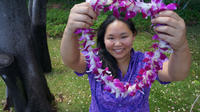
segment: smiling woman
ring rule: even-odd
[[[108,67],[109,69],[112,73],[115,78],[117,76],[118,68],[117,63],[115,57],[113,57],[113,55],[109,53],[108,52],[109,47],[111,47],[115,44],[115,48],[114,49],[111,48],[110,51],[112,51],[115,49],[115,50],[118,55],[114,55],[118,57],[119,57],[122,51],[124,51],[122,47],[123,46],[128,47],[130,48],[126,49],[128,56],[130,56],[130,51],[132,47],[133,43],[134,38],[135,40],[136,32],[137,32],[133,23],[130,19],[129,19],[125,21],[123,17],[119,17],[117,20],[114,16],[110,15],[106,21],[101,25],[98,31],[97,46],[97,48],[101,48],[99,50],[99,57],[100,55],[102,62],[103,60],[103,68],[104,68]],[[131,60],[130,59],[129,57],[127,61]],[[116,44],[116,40],[117,42],[117,47]],[[124,45],[119,45],[119,44],[123,44]],[[110,23],[113,22],[112,24]],[[116,32],[117,31],[119,32]]]
[[[158,73],[158,71],[162,69],[163,63],[166,59],[167,58],[164,53],[165,52],[172,52],[167,40],[160,37],[161,38],[158,37],[159,33],[158,34],[153,36],[153,39],[158,40],[159,40],[159,43],[154,43],[151,48],[154,48],[155,52],[146,52],[144,56],[145,56],[143,62],[147,63],[140,70],[139,74],[135,79],[137,83],[133,84],[120,82],[117,78],[116,80],[111,76],[106,75],[111,73],[110,72],[108,68],[102,69],[101,64],[102,66],[102,63],[97,55],[98,55],[98,49],[92,49],[92,47],[91,47],[94,43],[95,42],[91,39],[95,36],[93,35],[87,35],[87,33],[90,33],[94,30],[90,29],[86,29],[82,28],[83,29],[79,29],[74,33],[83,33],[79,41],[84,40],[83,45],[82,43],[83,47],[84,54],[87,59],[88,66],[90,66],[88,72],[92,72],[96,75],[95,77],[97,81],[102,81],[102,83],[105,83],[105,90],[109,91],[116,94],[116,97],[123,96],[121,97],[125,97],[128,95],[134,96],[137,91],[139,90],[141,91],[145,86],[147,87],[151,87],[151,85],[154,81],[155,80]],[[100,10],[104,9],[105,12],[108,8],[113,11],[113,15],[117,17],[117,19],[120,15],[118,10],[120,7],[120,11],[126,11],[125,17],[124,21],[130,18],[135,16],[138,12],[142,12],[144,18],[151,16],[151,18],[157,17],[160,15],[156,14],[161,11],[169,9],[169,10],[173,10],[177,8],[175,4],[164,5],[161,0],[157,1],[153,0],[149,3],[147,3],[139,1],[131,1],[127,0],[121,1],[112,1],[112,2],[109,7],[104,7],[105,4],[106,6],[108,1],[98,0],[95,2],[90,2],[94,10],[98,12]],[[153,18],[152,22],[156,21]],[[170,80],[168,76],[166,79]],[[160,24],[164,24],[166,24],[161,22]],[[159,26],[159,24],[157,25],[154,26]]]
[[[129,52],[132,47],[133,41],[135,37],[134,36],[132,32],[128,27],[128,26],[123,24],[126,24],[120,21],[115,21],[107,27],[105,35],[105,41],[104,41],[106,48],[111,54],[111,55],[115,57],[113,58],[120,59],[121,55],[122,57],[126,55],[127,54],[131,55],[130,54]],[[116,32],[117,31],[119,32]]]
[[[147,66],[149,61],[145,53],[134,51],[132,46],[136,33],[133,23],[128,18],[131,16],[122,17],[116,13],[115,16],[108,16],[99,28],[97,35],[97,45],[99,49],[97,53],[97,49],[91,50],[95,53],[87,52],[92,49],[87,44],[94,44],[91,38],[95,35],[88,35],[85,33],[90,33],[94,30],[88,29],[93,23],[97,16],[90,4],[86,3],[82,3],[74,6],[71,10],[66,28],[61,43],[61,53],[64,64],[73,69],[78,76],[81,76],[87,73],[91,89],[91,99],[90,112],[114,112],[121,111],[132,112],[130,111],[138,112],[140,111],[145,112],[149,111],[149,101],[148,101],[150,90],[150,84],[155,80],[147,80],[144,78],[157,79],[161,84],[165,84],[171,81],[183,80],[188,74],[191,61],[190,55],[185,34],[186,33],[184,21],[173,11],[161,11],[152,22],[155,24],[166,24],[162,26],[158,26],[155,30],[159,35],[158,39],[166,41],[171,45],[174,51],[169,60],[165,60],[166,57],[164,55],[151,52],[148,53],[149,57],[157,57],[164,60],[163,66],[156,66],[161,64],[157,61],[153,61],[155,68],[160,71],[154,71],[155,69],[150,66]],[[88,43],[83,41],[84,52],[80,52],[79,45],[79,40],[83,40],[84,38],[88,39]],[[79,38],[77,32],[82,32],[83,36]],[[157,73],[152,75],[148,70],[151,70]],[[149,77],[140,77],[144,73]],[[109,74],[115,75],[115,79]],[[160,44],[158,46],[162,46],[165,44]],[[155,48],[158,44],[154,44]],[[140,83],[141,79],[144,83]],[[116,2],[114,6],[116,8]],[[78,29],[84,29],[82,30],[76,30]],[[89,57],[93,55],[93,58]],[[101,68],[105,68],[107,69],[99,69]],[[145,83],[149,81],[151,83]],[[108,70],[108,66],[110,71]]]
[[[130,58],[131,57],[130,52],[132,48],[134,39],[135,37],[131,30],[130,30],[126,24],[118,20],[116,20],[107,26],[107,27],[104,39],[105,47],[110,54],[114,57],[117,62],[118,65],[120,65],[119,67],[122,72],[123,77],[127,71],[128,67],[127,65],[129,64]]]

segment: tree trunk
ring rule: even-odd
[[[47,0],[30,0],[29,3],[29,15],[31,19],[31,27],[32,35],[31,35],[33,40],[34,48],[35,48],[36,58],[38,62],[41,66],[43,71],[44,72],[46,73],[51,72],[52,67],[51,66],[51,62],[50,58],[49,53],[47,42],[46,27],[46,10]]]
[[[25,95],[26,101],[26,105],[25,109],[20,112],[51,112],[52,108],[51,104],[54,99],[54,98],[51,94],[49,89],[45,78],[34,53],[33,50],[33,44],[31,38],[31,22],[28,14],[28,10],[26,2],[26,0],[0,0],[0,53],[7,54],[11,55],[11,56],[15,57],[16,65],[19,72],[20,79],[24,86]],[[15,73],[16,72],[12,71],[12,77],[16,77]],[[15,95],[11,97],[16,97]]]

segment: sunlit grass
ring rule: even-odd
[[[60,39],[48,39],[49,47],[52,60],[53,68],[53,72],[47,75],[48,84],[52,92],[55,96],[58,104],[59,111],[67,111],[74,112],[78,110],[80,111],[87,112],[89,108],[90,100],[91,97],[89,84],[87,78],[87,74],[83,77],[79,77],[74,74],[72,70],[66,67],[62,63],[61,58],[59,53],[59,49]],[[199,59],[199,54],[196,52],[195,53],[192,58],[197,58],[196,61],[193,61],[191,71],[189,77],[183,81],[179,82],[173,82],[167,85],[162,85],[157,82],[154,83],[151,90],[150,97],[149,102],[150,100],[150,107],[151,111],[159,111],[163,112],[168,111],[175,111],[186,112],[190,110],[192,104],[197,97],[200,93],[199,73],[199,67],[195,65]],[[135,50],[146,51],[151,44],[151,34],[146,32],[140,32],[136,38],[134,45]],[[200,102],[199,100],[192,111],[198,111]],[[195,47],[191,49],[196,51],[196,47],[196,45],[191,45],[193,43],[189,41],[190,45]]]
[[[51,73],[45,75],[48,81],[48,85],[51,91],[55,96],[58,109],[59,112],[67,112],[65,111],[74,112],[80,111],[84,112],[88,112],[91,98],[89,83],[86,75],[82,77],[76,76],[72,70],[64,66],[61,59],[60,52],[59,47],[60,49],[60,44],[61,38],[48,38],[48,42],[49,48],[52,64],[53,69]],[[193,61],[190,74],[188,78],[183,81],[179,82],[174,82],[168,85],[162,85],[157,82],[154,83],[151,90],[150,97],[149,102],[150,100],[150,107],[151,111],[162,111],[160,112],[173,111],[188,112],[190,109],[192,104],[197,97],[200,93],[200,72],[199,63],[200,57],[198,44],[200,42],[198,38],[197,40],[198,32],[197,35],[193,37],[189,38],[190,47],[192,52]],[[136,38],[134,45],[134,49],[143,51],[147,50],[151,43],[151,34],[146,32],[140,32]],[[1,98],[0,112],[2,109],[2,104],[5,99],[5,87],[4,82],[0,78],[0,100]],[[193,112],[199,111],[200,99],[193,108]]]

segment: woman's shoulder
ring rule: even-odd
[[[140,51],[135,51],[133,48],[131,51],[131,59],[133,60],[142,61],[144,57],[144,53]]]

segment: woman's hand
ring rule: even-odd
[[[190,67],[191,63],[191,56],[190,52],[186,38],[186,26],[184,20],[178,15],[175,12],[167,10],[165,11],[163,11],[158,14],[158,17],[154,18],[152,21],[153,24],[162,24],[154,29],[157,33],[160,39],[164,40],[164,41],[168,42],[174,51],[175,52],[171,54],[169,60],[163,63],[163,69],[159,71],[158,75],[160,80],[165,81],[177,81],[184,80],[189,74]]]
[[[92,24],[93,26],[93,21],[95,20],[97,15],[96,14],[93,10],[89,3],[83,3],[75,5],[72,9],[71,9],[67,25],[65,29],[61,43],[61,54],[64,64],[72,69],[77,72],[82,73],[84,72],[86,67],[86,63],[84,55],[80,52],[78,39],[78,35],[73,33],[75,32],[75,30],[79,28],[89,28]]]
[[[97,16],[95,12],[93,10],[89,3],[83,2],[85,3],[78,4],[73,7],[70,12],[69,19],[68,17],[68,22],[66,27],[66,31],[67,29],[69,34],[70,31],[71,34],[75,32],[76,29],[81,28],[88,28],[92,25],[93,25],[94,20],[98,17]]]
[[[178,15],[175,12],[168,10],[164,11],[163,11],[158,14],[158,17],[154,18],[152,21],[153,24],[163,24],[159,26],[158,26],[154,29],[157,33],[160,38],[161,39],[167,42],[171,45],[172,48],[175,52],[184,50],[187,46],[186,35],[186,28],[184,20]]]

